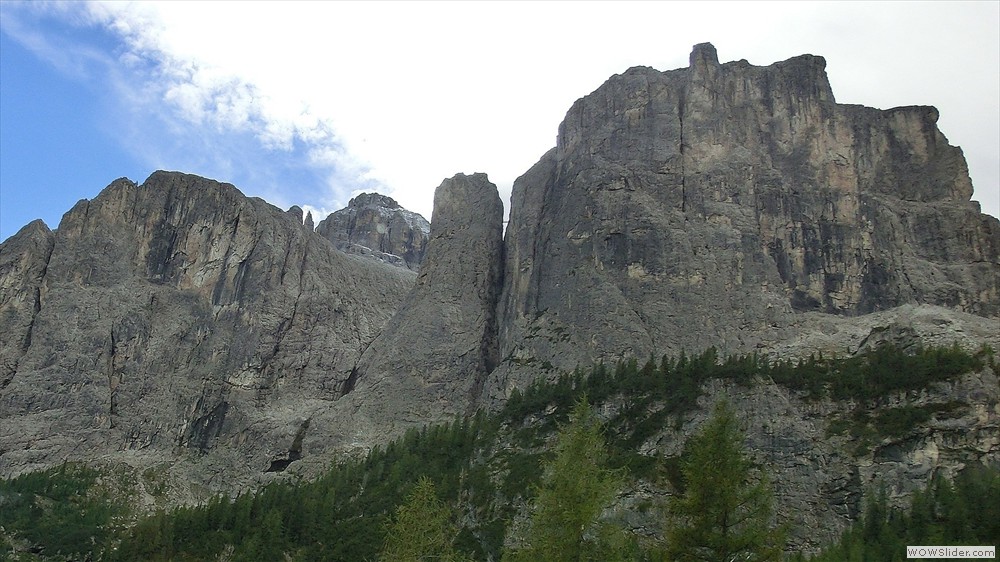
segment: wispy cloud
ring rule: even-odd
[[[109,93],[107,128],[114,128],[129,151],[152,168],[182,169],[234,182],[253,195],[258,195],[278,205],[307,204],[316,209],[338,208],[360,187],[385,190],[385,186],[372,179],[371,169],[361,160],[348,152],[337,139],[331,117],[316,112],[307,100],[309,93],[295,88],[273,88],[267,77],[254,72],[240,73],[240,66],[218,56],[218,43],[195,50],[180,47],[191,43],[188,34],[172,26],[161,5],[138,3],[23,5],[5,21],[5,31],[62,72]],[[77,29],[97,26],[118,42],[111,46],[88,44],[94,36],[46,33],[39,20],[47,18]],[[249,64],[256,55],[237,42],[229,52]]]
[[[992,214],[1000,213],[1000,152],[996,7],[992,4],[689,3],[323,2],[88,2],[17,6],[25,19],[47,17],[71,26],[101,29],[110,39],[98,45],[45,33],[44,29],[25,24],[11,33],[53,65],[109,90],[109,127],[117,127],[126,145],[152,167],[170,167],[218,177],[282,206],[294,204],[315,209],[337,209],[360,190],[381,190],[413,210],[429,215],[434,186],[457,172],[485,171],[507,193],[513,180],[554,144],[557,125],[574,100],[598,87],[609,76],[639,63],[665,69],[685,66],[691,44],[714,40],[723,59],[744,58],[761,65],[808,52],[825,56],[838,100],[883,107],[931,102],[941,108],[941,126],[952,142],[964,146],[980,200]]]

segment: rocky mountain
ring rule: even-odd
[[[459,298],[454,277],[438,270],[421,281],[359,370],[356,400],[373,391],[382,404],[407,399],[419,419],[436,419],[435,413],[462,412],[477,404],[492,408],[539,377],[551,378],[578,366],[716,347],[724,353],[758,352],[775,358],[806,357],[816,352],[850,356],[886,342],[912,350],[922,345],[1000,346],[1000,221],[979,211],[960,148],[951,146],[937,128],[934,107],[908,107],[883,110],[835,103],[822,58],[808,55],[760,68],[743,61],[720,64],[711,44],[696,45],[688,68],[662,72],[647,68],[631,68],[575,103],[560,128],[557,146],[515,182],[502,252],[485,242],[476,271],[501,270],[499,291],[486,285],[475,300]],[[761,461],[778,473],[781,509],[828,533],[819,538],[830,541],[856,515],[864,489],[887,480],[900,498],[935,473],[951,474],[969,463],[1000,464],[995,373],[987,369],[951,386],[929,389],[920,395],[895,394],[883,406],[931,408],[951,397],[969,406],[968,416],[933,423],[902,439],[887,439],[866,453],[844,452],[844,443],[828,436],[828,419],[849,416],[853,404],[832,402],[819,406],[770,383],[744,389],[716,385],[709,395],[734,399]],[[461,232],[495,232],[501,225],[498,213],[484,212],[479,193],[456,214],[466,217]],[[697,425],[692,422],[675,431],[665,428],[642,446],[648,455],[675,452]],[[463,335],[463,354],[448,361],[449,336],[437,340],[426,322]],[[424,301],[437,293],[453,296],[452,313],[440,321],[443,305]],[[500,358],[481,385],[481,357]],[[369,416],[366,424],[392,426],[388,416]],[[496,337],[480,338],[495,317]],[[429,255],[425,268],[436,268],[440,255]]]
[[[443,182],[435,191],[434,216],[426,259],[413,288],[396,315],[362,356],[345,392],[353,392],[360,405],[357,413],[367,418],[366,425],[376,427],[387,423],[396,429],[432,420],[442,421],[463,413],[476,404],[487,376],[497,366],[497,321],[492,304],[500,297],[503,247],[502,228],[503,206],[495,185],[489,182],[485,174],[464,175],[460,174]]]
[[[432,227],[385,196],[363,194],[313,229],[301,209],[279,210],[217,181],[160,171],[139,185],[123,178],[67,213],[55,232],[36,221],[0,246],[0,477],[79,458],[163,470],[195,499],[200,490],[239,490],[287,472],[310,475],[341,454],[372,448],[416,425],[502,404],[514,390],[579,366],[717,347],[722,354],[756,352],[774,357],[805,357],[814,352],[851,355],[885,341],[912,348],[923,344],[1000,347],[1000,221],[979,211],[961,151],[941,135],[933,107],[878,109],[836,103],[820,57],[805,55],[761,68],[742,61],[720,64],[711,44],[696,45],[689,67],[663,72],[643,67],[629,69],[573,104],[560,128],[556,146],[515,182],[506,233],[501,200],[485,174],[456,175],[437,188]],[[886,399],[901,402],[962,396],[968,415],[927,428],[905,443],[884,443],[865,454],[845,454],[825,438],[823,416],[847,414],[847,403],[810,403],[766,381],[750,391],[711,387],[709,396],[731,393],[761,460],[787,477],[780,502],[803,509],[810,524],[844,527],[843,497],[882,477],[914,481],[973,461],[1000,464],[996,377],[989,367],[950,386]],[[698,415],[677,429],[665,428],[643,446],[644,455],[672,452],[695,427]]]
[[[489,395],[498,400],[539,374],[538,364],[546,360],[558,370],[602,359],[714,347],[730,351],[769,349],[801,334],[804,319],[858,316],[907,304],[939,305],[985,318],[1000,315],[1000,223],[971,202],[972,187],[961,150],[950,145],[935,125],[938,115],[933,107],[905,107],[883,110],[835,103],[821,57],[806,55],[760,68],[743,61],[720,64],[713,45],[695,45],[688,68],[663,72],[639,66],[617,76],[574,104],[560,128],[557,145],[514,184],[507,235],[504,289],[498,305],[501,365],[486,382]],[[839,342],[833,351],[845,351],[850,342]]]
[[[347,208],[332,213],[315,228],[318,233],[332,242],[339,249],[348,253],[370,256],[388,263],[418,270],[427,250],[430,226],[426,219],[419,214],[406,210],[390,197],[374,193],[363,193],[351,199]]]
[[[304,432],[323,434],[337,429],[309,419],[339,396],[362,352],[383,327],[414,282],[413,272],[342,253],[303,225],[301,220],[258,199],[246,198],[232,186],[180,173],[156,172],[140,185],[125,179],[116,180],[91,201],[83,200],[65,215],[55,233],[35,221],[0,246],[0,313],[4,334],[0,402],[0,472],[5,476],[75,458],[144,457],[151,463],[169,463],[189,457],[198,460],[202,481],[267,470],[272,459],[298,455]],[[241,469],[214,474],[208,452]]]

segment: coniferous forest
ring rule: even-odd
[[[130,508],[129,475],[73,463],[0,482],[0,560],[318,560],[341,561],[386,560],[806,560],[826,561],[904,560],[906,544],[996,544],[1000,538],[1000,472],[994,467],[969,466],[952,481],[937,477],[905,507],[891,507],[883,491],[871,490],[860,518],[837,542],[808,557],[787,547],[791,522],[776,517],[772,485],[782,474],[769,474],[750,461],[738,421],[728,403],[700,404],[706,383],[714,379],[742,387],[772,381],[808,400],[837,399],[857,404],[851,417],[830,421],[830,433],[850,433],[860,449],[881,436],[892,436],[960,405],[898,406],[875,411],[865,405],[891,393],[919,389],[995,364],[991,349],[970,353],[957,347],[924,349],[908,353],[887,344],[861,355],[776,362],[754,355],[721,358],[713,348],[697,355],[623,362],[611,367],[602,364],[536,383],[512,396],[502,409],[415,430],[359,459],[341,461],[314,480],[286,480],[235,497],[217,496],[203,504],[141,514]],[[612,506],[617,495],[637,481],[653,482],[671,491],[669,502],[645,506],[662,524],[660,531],[637,533]],[[700,408],[708,407],[712,415],[689,437],[681,455],[669,458],[644,453],[641,445],[665,426],[681,427]]]

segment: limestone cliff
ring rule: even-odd
[[[661,457],[681,454],[684,442],[703,424],[716,400],[726,399],[733,405],[745,430],[747,450],[755,462],[766,469],[774,489],[778,519],[789,523],[789,551],[801,549],[809,553],[836,541],[852,522],[860,518],[870,494],[884,488],[893,506],[907,506],[913,491],[920,489],[936,474],[950,479],[969,465],[1000,466],[1000,388],[996,374],[989,369],[919,391],[895,393],[862,408],[850,402],[804,400],[801,394],[773,384],[737,385],[713,381],[706,386],[702,409],[678,427],[667,424],[641,447],[648,454]],[[840,428],[866,416],[873,420],[891,413],[895,409],[940,409],[945,412],[893,435],[876,435],[867,442]],[[657,529],[663,522],[644,514],[637,506],[643,501],[664,501],[663,488],[638,486],[625,497],[623,508],[632,512],[632,521],[636,528]]]
[[[441,421],[462,413],[478,400],[486,377],[498,363],[497,325],[494,313],[502,284],[502,228],[503,206],[495,185],[489,182],[485,174],[459,174],[442,182],[435,192],[434,212],[426,258],[414,286],[397,313],[379,336],[365,352],[344,389],[356,403],[355,417],[364,421],[356,424],[369,440],[380,434],[398,433],[398,429],[433,420]]]
[[[42,221],[36,220],[23,228],[0,247],[0,310],[2,314],[4,337],[0,342],[0,392],[10,383],[18,369],[21,358],[30,349],[34,320],[41,307],[42,280],[45,275],[54,242],[54,235]]]
[[[385,262],[418,270],[426,252],[430,226],[424,217],[401,207],[393,198],[375,193],[364,193],[350,200],[348,207],[332,213],[317,226],[316,231],[329,240],[338,248],[346,252],[370,256]]]
[[[219,475],[203,469],[204,481],[264,471],[273,456],[287,455],[302,428],[320,436],[337,428],[308,422],[314,412],[336,401],[358,358],[395,310],[413,282],[413,272],[341,253],[295,218],[258,199],[246,198],[230,185],[180,173],[156,172],[140,186],[124,178],[114,182],[92,200],[82,200],[66,214],[54,234],[36,221],[0,246],[0,320],[5,334],[0,351],[3,385],[0,391],[0,477],[69,459],[96,459],[107,455],[146,456],[154,462],[170,462],[211,452],[224,455],[232,468]]]
[[[713,46],[704,43],[694,48],[689,67],[665,72],[639,66],[614,77],[572,106],[560,128],[556,146],[514,184],[506,240],[505,284],[499,317],[502,364],[488,382],[490,395],[499,399],[547,370],[556,371],[597,360],[702,349],[711,345],[730,352],[769,348],[799,333],[804,313],[857,316],[910,303],[939,305],[987,317],[1000,315],[1000,223],[969,200],[973,191],[961,149],[951,146],[935,125],[938,111],[931,107],[906,107],[884,110],[835,103],[821,57],[806,55],[760,68],[743,61],[720,64]]]

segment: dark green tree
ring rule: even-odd
[[[734,414],[727,402],[721,401],[716,406],[711,418],[701,431],[689,439],[682,462],[685,490],[670,505],[670,522],[666,535],[666,554],[669,560],[680,561],[729,562],[736,560],[758,562],[780,560],[784,543],[784,533],[772,523],[773,495],[765,478],[754,478],[752,464],[743,451],[743,437]]]
[[[456,553],[453,544],[458,532],[451,521],[451,511],[437,496],[434,484],[427,476],[420,478],[416,485],[407,497],[406,501],[397,508],[387,529],[385,544],[380,557],[383,562],[457,562],[463,559]]]
[[[609,522],[601,521],[600,516],[622,486],[622,477],[618,472],[607,467],[608,456],[601,424],[584,396],[576,402],[568,424],[560,428],[555,447],[555,455],[545,466],[542,482],[537,492],[529,530],[521,548],[505,552],[503,561],[526,561],[571,562],[624,560],[628,545],[624,531]]]

